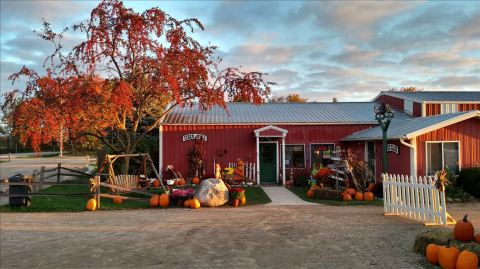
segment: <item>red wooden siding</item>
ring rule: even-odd
[[[395,97],[386,95],[382,95],[378,97],[376,101],[379,102],[383,102],[388,104],[402,111],[404,110],[404,100],[400,98]]]
[[[389,140],[387,144],[394,144],[398,146],[399,150],[399,154],[392,152],[387,152],[388,158],[388,173],[391,174],[410,175],[410,148],[400,143],[399,140]],[[375,147],[376,155],[376,174],[377,180],[380,180],[383,170],[383,141],[376,141]]]
[[[470,119],[428,133],[417,137],[417,167],[418,175],[426,175],[426,141],[460,141],[460,167],[463,168],[471,167],[480,165],[480,120],[476,119]]]
[[[430,116],[437,115],[441,114],[441,104],[428,104],[427,102],[426,107],[426,116]]]
[[[413,102],[413,116],[417,117],[421,117],[422,115],[422,104],[417,102]]]
[[[458,104],[458,111],[465,111],[476,110],[480,110],[480,104]]]
[[[171,164],[185,176],[188,176],[188,171],[189,163],[187,155],[193,145],[193,141],[182,142],[182,136],[190,133],[194,133],[207,135],[207,141],[205,144],[205,162],[207,174],[213,174],[213,158],[223,166],[240,158],[247,162],[256,162],[256,140],[253,131],[266,125],[198,125],[194,126],[182,125],[164,125],[163,130],[163,166]],[[275,125],[288,131],[286,138],[286,144],[305,144],[306,167],[310,168],[310,144],[321,143],[333,143],[337,145],[343,146],[339,140],[346,136],[358,131],[366,129],[373,125]],[[279,146],[282,139],[272,138],[272,141],[278,141]],[[281,152],[279,147],[277,153]]]

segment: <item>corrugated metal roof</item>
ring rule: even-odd
[[[461,101],[470,102],[480,102],[480,91],[420,91],[412,92],[390,91],[382,91],[379,96],[383,94],[398,97],[404,99],[414,100],[419,101],[430,101],[434,102],[438,101],[442,101],[463,102]],[[378,98],[378,96],[374,99]]]
[[[388,139],[408,139],[439,128],[444,127],[441,125],[449,125],[469,118],[476,117],[480,118],[480,111],[470,111],[468,112],[462,112],[447,114],[436,115],[436,116],[392,120],[387,133]],[[382,133],[381,128],[377,126],[355,133],[344,138],[343,141],[382,140]]]
[[[176,107],[164,117],[162,124],[175,124],[179,125],[200,124],[376,124],[374,116],[374,107],[376,103],[372,102],[341,102],[337,103],[266,103],[259,105],[255,105],[248,103],[227,103],[228,114],[223,108],[215,107],[207,111],[200,111],[196,105],[192,108],[188,107]],[[398,111],[394,111],[396,118],[411,118],[408,114]]]

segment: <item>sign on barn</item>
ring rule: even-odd
[[[387,144],[387,152],[395,152],[393,153],[399,154],[399,149],[397,145],[393,144]]]
[[[182,140],[183,142],[196,139],[204,139],[202,140],[207,141],[207,136],[202,134],[185,134],[187,135],[183,135]]]

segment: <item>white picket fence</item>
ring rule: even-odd
[[[434,176],[417,177],[411,176],[382,174],[383,182],[384,211],[385,215],[400,215],[412,219],[422,221],[427,225],[443,225],[454,224],[455,220],[447,213],[446,206],[445,192],[436,188],[435,183],[438,177]]]
[[[254,163],[248,162],[244,162],[244,171],[246,180],[249,181],[256,183],[257,182],[256,177],[256,164]],[[228,163],[228,167],[231,168],[235,168],[237,165],[237,163],[235,162],[230,162],[232,163]]]

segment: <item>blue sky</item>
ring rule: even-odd
[[[178,19],[194,17],[200,19],[206,28],[204,32],[197,32],[193,35],[205,45],[210,43],[219,46],[218,55],[224,58],[224,66],[241,66],[246,71],[260,71],[269,73],[268,79],[279,84],[273,88],[273,95],[284,95],[295,92],[314,101],[329,101],[335,96],[341,101],[368,101],[381,91],[394,87],[413,86],[427,90],[480,90],[480,1],[429,2],[421,1],[354,1],[296,2],[252,1],[177,1],[173,2],[141,1],[125,1],[126,5],[140,12],[150,7],[157,6]],[[40,70],[44,58],[51,49],[50,45],[35,36],[31,31],[40,29],[42,17],[59,29],[86,18],[97,1],[1,1],[1,68],[0,89],[4,91],[12,88],[6,77],[24,65]],[[72,44],[79,39],[75,36],[67,36],[66,44]]]

